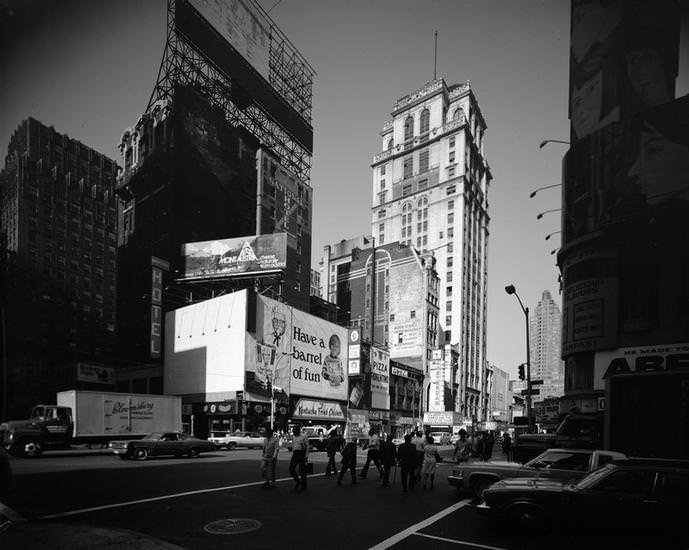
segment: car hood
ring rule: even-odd
[[[0,428],[4,429],[8,431],[16,429],[20,429],[27,430],[32,429],[38,431],[41,429],[30,420],[13,420],[4,422],[0,426]]]
[[[506,491],[554,491],[561,492],[568,484],[560,481],[537,477],[530,477],[528,478],[519,478],[505,479],[497,482],[490,487],[491,491],[499,492]]]
[[[554,441],[556,437],[556,434],[551,433],[547,434],[524,434],[520,435],[517,439],[517,444],[532,442],[545,442]]]

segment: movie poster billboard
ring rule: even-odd
[[[371,374],[370,390],[371,394],[371,408],[389,410],[390,406],[390,356],[388,352],[384,350],[371,346],[371,354],[370,358]]]
[[[287,240],[285,232],[228,239],[221,239],[183,244],[182,252],[184,259],[183,277],[192,279],[224,277],[275,272],[285,269],[287,252]]]

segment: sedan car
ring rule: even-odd
[[[264,443],[264,436],[256,432],[232,432],[234,433],[216,434],[208,439],[208,441],[212,442],[217,449],[225,448],[231,450],[240,447],[245,447],[250,449],[255,448],[261,448]]]
[[[503,480],[494,484],[484,492],[484,502],[475,507],[477,511],[514,521],[523,526],[541,526],[550,522],[581,527],[617,527],[627,529],[640,528],[665,532],[683,529],[686,523],[686,512],[689,508],[689,461],[633,458],[613,462],[589,474],[574,484],[539,478],[526,478]]]
[[[448,477],[448,483],[457,488],[458,492],[467,491],[473,492],[475,496],[481,498],[485,490],[494,483],[504,478],[528,477],[556,479],[561,481],[580,478],[602,466],[613,461],[626,458],[624,454],[613,451],[582,449],[550,449],[523,465],[517,462],[495,461],[488,462],[480,461],[463,463],[453,468],[452,472]]]
[[[139,460],[145,460],[150,456],[173,455],[177,457],[185,455],[193,458],[199,456],[201,452],[211,451],[215,450],[215,445],[208,441],[195,438],[187,434],[178,432],[155,432],[137,440],[113,441],[109,445],[113,453],[124,459],[133,458]]]

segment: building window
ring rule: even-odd
[[[407,196],[411,194],[412,190],[412,186],[411,184],[407,184],[403,186],[402,192],[402,196]]]
[[[379,226],[379,232],[384,232],[385,225],[384,223],[380,223]]]
[[[448,186],[446,193],[448,195],[454,194],[456,191],[456,186],[454,185]]]
[[[386,174],[386,165],[382,165],[380,168],[380,175],[383,176]]]
[[[447,325],[451,325],[452,321],[452,317],[451,315],[447,315],[445,319],[445,324]],[[448,332],[450,331],[446,331],[446,333]]]
[[[453,273],[452,271],[448,271],[446,277],[446,282],[452,282],[452,277]]]
[[[420,249],[422,245],[421,244],[421,237],[417,237],[417,243],[416,245],[417,249]]]
[[[389,320],[390,322],[394,322],[395,320],[395,314],[390,314],[389,316]]]
[[[416,318],[416,314],[415,310],[411,310],[410,313],[410,318],[412,319]]]
[[[455,161],[455,151],[450,151],[449,154],[449,161],[450,163],[454,163]]]
[[[448,177],[454,177],[456,173],[456,169],[455,166],[452,166],[448,168]]]
[[[451,136],[449,139],[449,147],[451,148],[455,147],[455,136]]]
[[[447,286],[446,289],[446,294],[448,297],[452,296],[453,288],[452,286]]]
[[[452,267],[453,265],[453,258],[452,256],[448,256],[447,261],[447,267]]]
[[[454,222],[454,214],[453,212],[449,212],[447,216],[447,223],[449,224],[453,224]]]
[[[379,244],[383,245],[385,241],[385,237],[383,233],[380,233],[379,238]]]
[[[385,217],[386,215],[386,211],[385,209],[381,209],[378,213],[378,217],[379,219]]]
[[[428,185],[428,181],[427,179],[423,179],[418,181],[418,190],[421,191],[426,189]]]
[[[408,157],[404,159],[403,166],[403,177],[406,179],[411,177],[413,173],[413,159],[412,157]]]
[[[451,301],[447,301],[446,304],[446,311],[451,312],[452,310],[452,303]]]
[[[413,136],[413,126],[414,122],[412,116],[408,116],[405,120],[404,127],[404,139],[405,141],[410,140]]]
[[[385,189],[386,185],[386,181],[385,179],[381,179],[380,182],[380,188],[381,190]]]
[[[419,172],[426,172],[429,168],[429,150],[425,149],[419,153]]]

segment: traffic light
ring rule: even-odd
[[[525,364],[520,364],[518,367],[518,373],[519,380],[525,380],[525,373],[524,368],[525,370]]]

